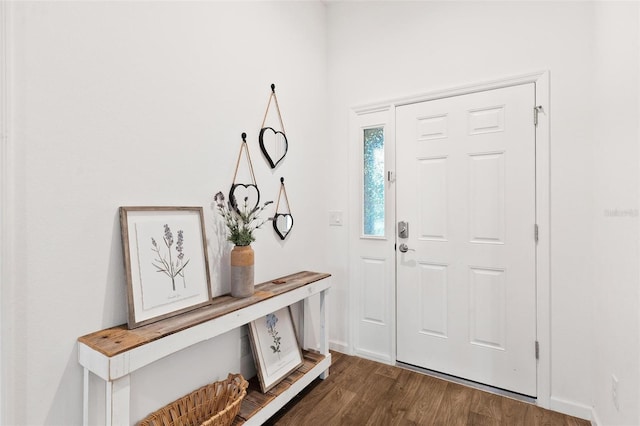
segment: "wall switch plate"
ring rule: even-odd
[[[341,211],[330,211],[329,214],[329,225],[332,226],[343,226],[343,212]]]

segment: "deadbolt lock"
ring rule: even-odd
[[[408,222],[404,221],[400,221],[399,223],[398,221],[398,237],[404,239],[409,238],[409,226]]]

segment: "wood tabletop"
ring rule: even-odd
[[[133,329],[128,329],[126,324],[98,331],[78,338],[78,342],[82,343],[108,357],[112,357],[119,354],[161,338],[199,324],[249,306],[259,302],[331,276],[332,274],[306,271],[296,273],[256,285],[254,295],[246,298],[237,298],[227,295],[213,298],[209,305]]]

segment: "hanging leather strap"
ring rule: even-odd
[[[272,93],[270,95],[267,106],[261,126],[261,128],[264,128],[268,113],[271,104],[272,98],[275,102],[275,104],[281,128],[282,133],[286,133],[285,131],[281,113],[275,91],[275,84],[271,84]]]
[[[279,213],[278,212],[279,204],[281,195],[284,193],[285,201],[286,201],[287,209],[288,213],[291,214],[291,210],[289,204],[289,202],[284,183],[284,178],[282,177],[280,178],[281,184],[280,190],[279,192],[275,210],[275,214]]]
[[[241,145],[236,165],[232,183],[235,184],[236,179],[239,168],[239,166],[243,151],[245,152],[252,181],[253,185],[257,185],[252,163],[250,156],[249,150],[246,141],[246,133],[242,133],[242,139],[243,141]]]

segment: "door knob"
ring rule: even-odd
[[[409,247],[404,243],[403,243],[399,245],[399,251],[403,253],[405,253],[411,250],[412,251],[416,251],[413,249],[409,249]]]

